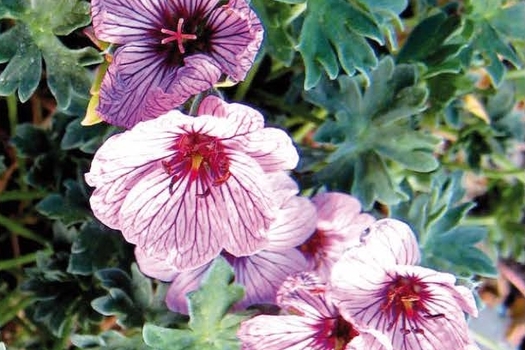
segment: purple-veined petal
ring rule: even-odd
[[[251,133],[264,127],[264,118],[258,111],[245,105],[237,103],[227,103],[221,99],[215,96],[208,96],[201,101],[198,110],[198,115],[212,115],[218,117],[222,117],[226,118],[236,126],[230,129],[227,134],[221,135],[224,138],[229,138],[235,135],[243,135],[249,133]]]
[[[222,65],[223,71],[235,80],[240,81],[244,79],[248,70],[252,67],[253,61],[262,41],[263,33],[263,28],[256,16],[246,3],[245,1],[232,1],[225,7],[221,7],[212,12],[208,20],[208,24],[213,33],[210,40],[212,48],[211,56]]]
[[[137,262],[140,269],[142,273],[150,277],[158,279],[162,281],[168,282],[173,280],[179,273],[177,270],[164,259],[162,259],[155,255],[151,256],[147,255],[145,251],[137,247],[136,247],[134,251]]]
[[[265,350],[269,349],[274,350],[324,350],[319,347],[315,347],[315,340],[314,336],[317,332],[316,321],[308,318],[292,315],[274,316],[262,315],[243,322],[237,334],[242,343],[242,350]]]
[[[155,89],[149,94],[145,100],[145,108],[150,115],[160,115],[184,103],[192,96],[209,89],[220,79],[222,73],[215,61],[204,55],[199,54],[184,58],[184,65],[178,69],[170,85],[165,89],[159,87]]]
[[[408,225],[398,220],[392,219],[381,219],[370,225],[367,231],[361,235],[361,241],[362,245],[358,248],[364,256],[367,256],[386,266],[390,266],[394,264],[403,265],[413,265],[418,263],[420,259],[420,255],[418,243],[414,234]]]
[[[301,197],[291,197],[277,213],[277,217],[271,225],[267,234],[268,242],[266,249],[274,250],[275,249],[285,249],[297,246],[301,244],[308,239],[315,230],[317,219],[315,207],[307,198]]]
[[[299,157],[296,149],[292,142],[291,138],[282,130],[274,128],[265,128],[237,138],[233,141],[239,143],[239,147],[242,147],[244,151],[257,160],[257,162],[261,165],[265,172],[271,172],[294,169],[299,161]]]
[[[367,214],[361,213],[361,204],[357,199],[347,194],[335,192],[319,193],[311,199],[316,206],[318,213],[318,229],[322,231],[337,233],[345,238],[347,242],[357,242],[363,230],[367,228],[375,219],[371,215]]]
[[[253,304],[268,303],[275,303],[275,298],[278,290],[281,284],[288,276],[307,269],[307,263],[305,259],[295,248],[291,249],[276,251],[269,251],[265,250],[253,255],[244,257],[233,258],[232,264],[236,275],[236,282],[245,286],[245,298],[235,305],[238,308],[244,308]]]
[[[123,44],[143,41],[151,38],[150,32],[160,30],[163,26],[164,21],[163,15],[168,12],[172,12],[174,8],[169,8],[171,2],[159,0],[93,0],[91,3],[91,12],[94,30],[98,39],[115,44]]]

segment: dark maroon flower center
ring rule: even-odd
[[[197,35],[191,34],[183,33],[183,27],[184,19],[179,17],[176,32],[168,29],[162,28],[161,33],[169,35],[161,41],[162,44],[166,44],[170,42],[176,41],[178,49],[181,55],[185,53],[184,44],[183,46],[184,41],[189,40],[193,40],[197,39]]]
[[[299,248],[302,253],[308,257],[313,259],[318,260],[325,254],[325,250],[327,242],[327,238],[325,232],[321,230],[317,229],[310,237],[307,241],[302,244]]]
[[[172,176],[170,187],[170,191],[173,191],[173,187],[178,180],[185,177],[189,177],[188,182],[191,183],[197,180],[201,182],[204,186],[204,192],[200,195],[206,195],[209,190],[209,186],[218,186],[227,181],[230,175],[229,168],[229,160],[225,152],[225,149],[220,140],[215,137],[200,134],[195,132],[179,135],[176,139],[173,148],[176,151],[173,157],[167,161],[162,161],[162,165],[166,173]]]
[[[421,281],[418,277],[412,276],[397,276],[388,286],[385,291],[385,299],[381,307],[382,311],[386,314],[390,321],[388,329],[392,329],[401,318],[405,326],[409,324],[413,326],[417,324],[421,317],[429,318],[429,313],[426,304],[430,301],[431,297],[427,284]],[[416,327],[410,330],[407,329],[408,333],[411,331],[422,334],[423,330]]]
[[[191,11],[185,8],[178,8],[175,13],[167,13],[163,14],[164,20],[163,26],[155,36],[159,38],[158,52],[164,53],[167,64],[179,66],[183,64],[184,57],[198,53],[209,53],[212,49],[211,39],[214,32],[209,22],[210,16],[213,11],[217,11],[221,6],[227,8],[220,1],[215,8],[211,10],[205,11],[200,3]]]
[[[348,322],[343,317],[339,316],[337,317],[324,319],[320,327],[319,336],[319,341],[324,345],[323,349],[344,350],[346,346],[351,340],[359,335],[359,332]]]

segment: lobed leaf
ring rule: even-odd
[[[325,82],[305,94],[305,98],[332,113],[334,119],[327,119],[316,132],[315,139],[320,142],[333,144],[335,150],[327,159],[328,163],[325,169],[316,175],[318,181],[333,189],[349,191],[358,197],[366,208],[370,208],[376,200],[388,204],[395,204],[408,198],[389,172],[389,162],[396,162],[413,171],[426,172],[433,170],[439,165],[432,152],[437,143],[436,138],[413,128],[410,118],[424,110],[428,90],[418,85],[418,78],[415,66],[403,64],[395,66],[393,60],[388,57],[381,61],[376,69],[371,72],[369,86],[362,88],[358,77],[341,76],[337,80],[337,84]]]
[[[189,306],[190,320],[187,329],[172,329],[160,327],[152,324],[145,324],[143,331],[143,335],[145,343],[155,349],[163,350],[171,349],[175,350],[182,349],[236,350],[241,347],[236,336],[236,331],[240,322],[248,317],[243,315],[227,314],[232,305],[243,297],[244,292],[242,286],[233,283],[234,276],[232,269],[222,257],[218,257],[202,281],[199,289],[187,295]]]
[[[378,1],[316,0],[309,0],[307,4],[307,10],[299,39],[298,49],[303,59],[305,67],[305,79],[304,86],[306,90],[313,88],[320,82],[323,69],[330,79],[335,79],[339,73],[340,67],[348,74],[352,75],[357,71],[366,73],[376,66],[378,62],[374,50],[366,39],[370,39],[382,45],[385,41],[382,31],[384,24],[393,18],[397,18],[397,14],[406,6],[406,0],[388,2]],[[388,12],[388,16],[383,15]]]

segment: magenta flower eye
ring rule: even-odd
[[[170,159],[160,161],[166,173],[172,177],[170,188],[171,192],[174,192],[173,187],[180,179],[187,176],[190,184],[198,179],[202,183],[205,190],[204,194],[209,192],[209,186],[217,186],[227,181],[230,175],[229,168],[229,160],[225,152],[225,148],[217,138],[199,134],[195,132],[180,135],[175,138],[173,149],[177,151]]]
[[[210,88],[224,76],[236,81],[242,81],[251,67],[262,41],[263,31],[261,23],[245,0],[220,1],[216,0],[93,0],[91,4],[94,32],[99,39],[118,45],[100,90],[100,100],[97,111],[104,120],[112,124],[129,128],[140,121],[152,119],[181,105],[192,96]]]

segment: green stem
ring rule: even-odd
[[[48,193],[47,192],[35,190],[36,191],[27,192],[14,190],[12,191],[4,192],[0,194],[0,202],[13,201],[29,201],[37,199],[41,199],[45,197]]]
[[[7,270],[19,267],[26,264],[31,263],[37,260],[37,256],[43,254],[47,256],[51,255],[53,250],[49,249],[44,250],[40,251],[37,253],[32,253],[18,257],[13,259],[5,260],[0,261],[0,271],[3,270]]]
[[[10,125],[10,134],[12,138],[15,134],[16,128],[18,121],[18,110],[17,106],[18,102],[17,98],[15,94],[11,94],[6,97],[7,103],[8,114],[8,118]]]
[[[264,51],[261,50],[257,59],[248,73],[244,81],[238,85],[236,92],[233,99],[236,101],[242,101],[246,95],[257,72],[262,61],[264,55]]]
[[[11,233],[16,234],[25,238],[30,239],[45,246],[49,245],[47,241],[35,233],[31,230],[25,227],[17,222],[6,217],[0,214],[0,226],[4,226],[7,230],[13,232]]]
[[[525,69],[523,69],[519,70],[507,71],[505,75],[505,79],[508,80],[515,80],[523,78],[525,78]]]

